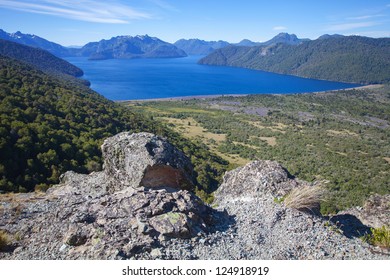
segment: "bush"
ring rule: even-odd
[[[285,197],[284,201],[285,207],[293,208],[301,211],[318,212],[319,210],[320,202],[322,201],[325,194],[325,190],[322,186],[318,185],[316,186],[303,186],[295,188]]]
[[[371,230],[371,234],[368,234],[364,239],[369,243],[372,245],[377,246],[383,248],[390,249],[390,228],[386,226],[383,226],[379,228],[372,228]]]

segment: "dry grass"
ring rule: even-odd
[[[358,134],[345,129],[340,131],[334,130],[327,130],[328,134],[328,135],[335,136],[359,136]]]
[[[259,137],[260,139],[266,141],[268,145],[273,146],[274,146],[278,143],[276,143],[276,138],[274,137]]]
[[[247,121],[247,123],[261,129],[270,129],[271,131],[278,132],[284,134],[286,133],[285,129],[289,126],[282,123],[277,123],[273,126],[264,126],[261,122],[257,121]]]
[[[0,251],[6,251],[8,247],[10,242],[10,238],[8,234],[4,231],[0,230]]]
[[[320,202],[324,200],[324,197],[326,193],[324,188],[320,185],[315,186],[302,186],[295,188],[288,194],[284,200],[285,207],[293,208],[302,211],[318,212],[319,208]]]

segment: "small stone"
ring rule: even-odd
[[[150,253],[150,254],[154,259],[158,258],[162,256],[161,250],[157,248],[153,249],[152,250]]]
[[[66,250],[68,246],[65,244],[64,244],[60,247],[59,251],[62,252]]]

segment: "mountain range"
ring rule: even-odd
[[[163,41],[155,37],[151,37],[147,35],[129,36],[120,36],[114,37],[108,40],[101,40],[98,42],[90,42],[80,48],[68,48],[52,42],[35,35],[28,34],[24,34],[20,32],[12,33],[8,33],[0,29],[0,39],[3,39],[36,48],[43,49],[59,57],[65,57],[80,56],[87,57],[92,60],[118,58],[124,59],[133,58],[158,58],[183,57],[187,55],[184,51],[169,43]]]
[[[2,39],[46,50],[55,55],[61,57],[81,56],[96,60],[97,59],[124,58],[155,58],[182,57],[188,55],[207,55],[216,50],[230,45],[245,46],[267,46],[279,43],[297,45],[310,39],[299,39],[295,34],[281,33],[270,40],[265,42],[254,42],[247,39],[244,39],[238,43],[230,43],[226,41],[208,41],[197,39],[181,39],[172,44],[163,41],[158,38],[146,35],[128,36],[117,36],[107,40],[103,39],[98,42],[91,42],[81,47],[65,47],[35,35],[28,34],[24,34],[19,31],[15,33],[8,33],[0,29],[0,39]]]
[[[121,59],[144,58],[170,58],[183,57],[189,55],[207,55],[198,62],[201,64],[242,67],[276,73],[294,75],[302,77],[354,83],[381,83],[390,81],[390,38],[383,38],[377,39],[358,36],[324,35],[315,40],[303,39],[298,38],[295,34],[281,33],[266,42],[255,42],[245,39],[233,45],[225,41],[206,41],[198,39],[179,40],[173,44],[163,41],[158,38],[146,35],[130,36],[119,36],[97,42],[91,42],[80,48],[67,48],[44,39],[35,35],[24,34],[20,32],[10,33],[0,30],[0,38],[46,50],[57,56],[63,57],[70,56],[78,56],[87,57],[92,60],[96,60],[117,58]]]

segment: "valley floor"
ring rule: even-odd
[[[308,181],[321,181],[325,183],[332,194],[322,205],[322,213],[332,213],[357,205],[361,205],[373,193],[386,194],[390,192],[390,85],[371,85],[355,89],[292,95],[258,95],[210,97],[201,96],[166,100],[124,102],[133,109],[163,122],[184,136],[205,146],[211,151],[229,161],[233,167],[242,165],[254,159],[276,160],[282,163],[293,175]]]

